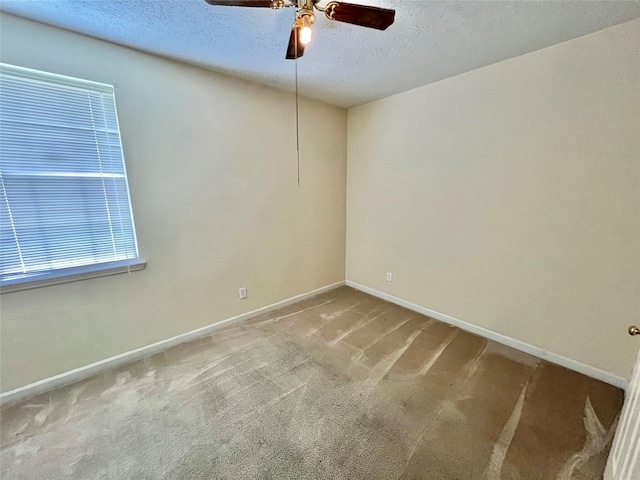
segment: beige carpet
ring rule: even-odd
[[[475,336],[359,292],[343,287],[121,368],[29,400],[3,407],[1,421],[1,470],[3,479],[368,479],[601,479],[621,401],[621,390]]]

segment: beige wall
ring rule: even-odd
[[[1,382],[5,391],[339,281],[344,280],[345,246],[346,110],[304,99],[300,102],[302,186],[296,184],[294,96],[285,93],[3,14],[1,18],[1,58],[4,62],[117,85],[116,96],[140,250],[148,265],[145,271],[1,295]],[[238,287],[247,286],[249,298],[238,300]]]
[[[636,21],[349,110],[348,128],[347,279],[348,279],[626,378],[639,342],[625,334],[629,322],[640,322],[640,23]],[[395,273],[392,284],[385,281],[386,271]]]

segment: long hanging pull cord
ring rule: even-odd
[[[297,164],[297,183],[300,187],[300,159],[299,136],[299,114],[298,91],[298,68],[297,61],[298,57],[297,53],[298,47],[298,29],[295,25],[295,21],[294,19],[295,37],[295,58],[294,62],[295,66],[295,100],[296,106],[295,110],[296,130],[296,142]]]
[[[295,68],[295,86],[296,108],[296,137],[297,159],[297,183],[300,187],[300,159],[299,136],[299,114],[298,91],[298,80],[297,57],[297,53],[296,51]]]

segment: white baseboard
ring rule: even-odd
[[[174,346],[203,337],[231,324],[241,322],[257,316],[334,289],[344,285],[344,280],[303,294],[298,295],[249,312],[225,319],[210,325],[194,330],[96,362],[5,392],[0,394],[0,404],[8,404],[70,384],[75,383],[104,371],[126,364],[168,349]]]
[[[553,363],[575,371],[625,390],[628,383],[626,379],[605,371],[548,351],[541,348],[464,321],[435,311],[408,301],[374,289],[350,280],[346,280],[346,285],[371,295],[452,325],[469,332],[497,342]]]

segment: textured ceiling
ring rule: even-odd
[[[433,82],[493,63],[524,54],[640,17],[640,1],[491,1],[349,0],[353,2],[396,9],[396,22],[384,32],[333,22],[319,15],[314,31],[314,40],[298,63],[300,92],[307,96],[345,107],[350,107]],[[3,11],[142,50],[200,65],[211,69],[287,90],[294,89],[294,62],[283,59],[295,11],[291,8],[278,10],[230,7],[213,7],[200,0],[0,0],[0,7]]]

